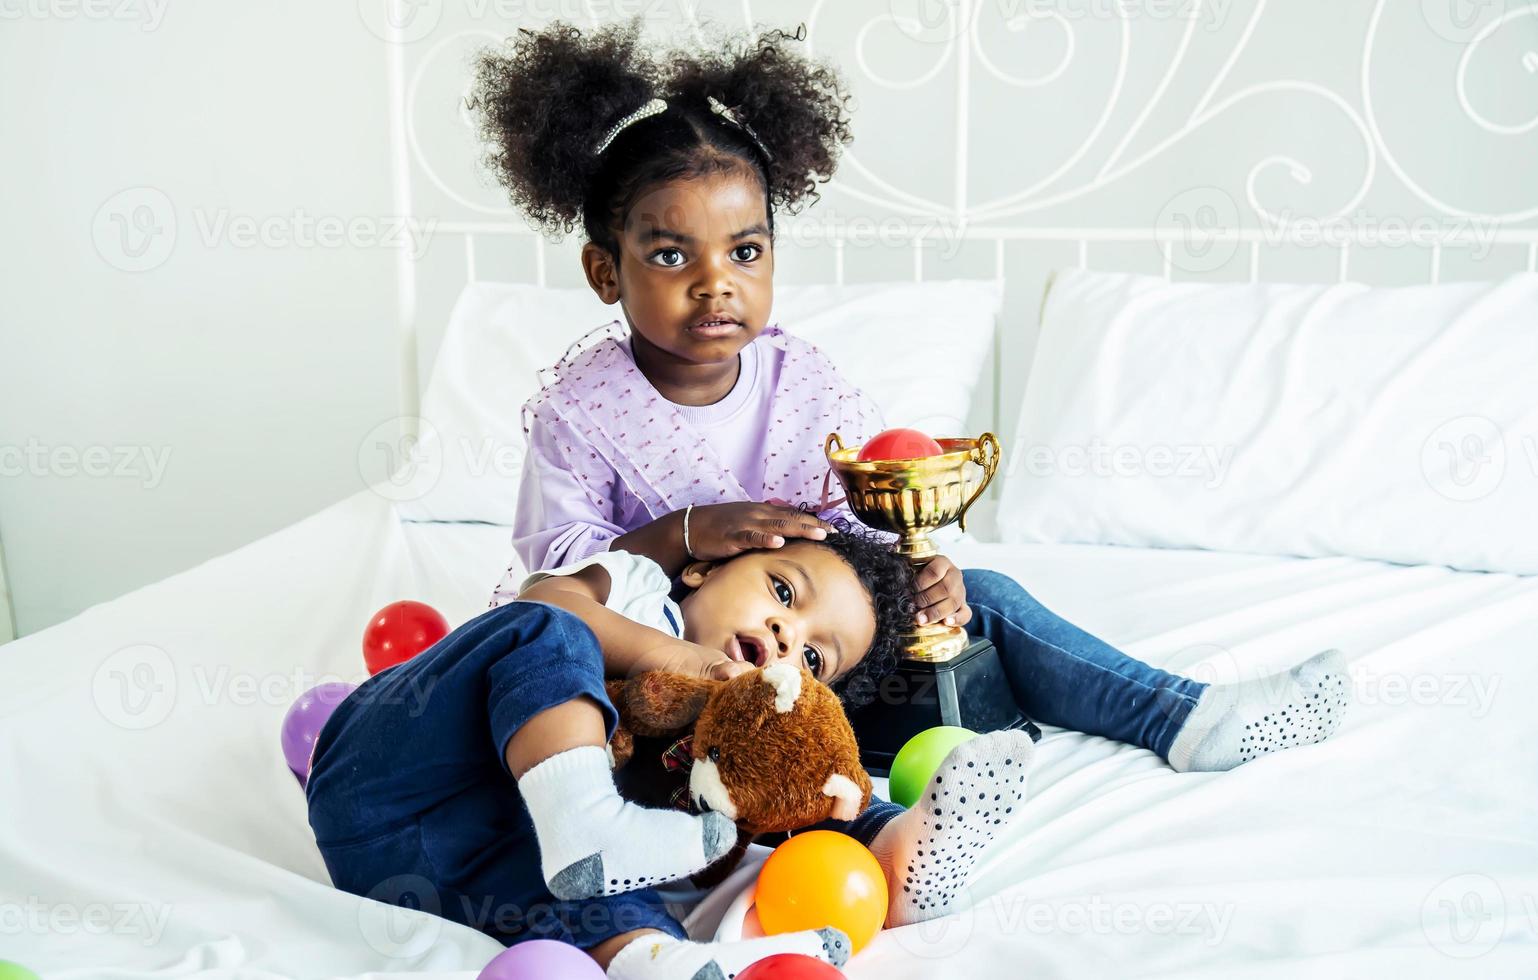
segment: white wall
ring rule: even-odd
[[[383,465],[365,437],[397,407],[393,256],[376,238],[393,224],[381,1],[128,4],[138,20],[95,19],[69,0],[0,0],[0,214],[0,468],[0,528],[23,633],[271,531],[359,488]],[[1206,0],[974,0],[959,6],[927,0],[837,4],[795,0],[745,5],[758,22],[791,28],[808,18],[813,50],[841,63],[858,99],[855,146],[809,221],[892,223],[911,234],[925,227],[1266,227],[1260,209],[1298,221],[1336,214],[1362,228],[1433,219],[1440,232],[1533,229],[1538,211],[1538,8],[1493,0]],[[415,6],[403,52],[412,98],[414,213],[421,223],[507,221],[500,191],[478,174],[469,129],[456,107],[473,47],[556,16],[584,21],[576,0],[432,0]],[[1050,267],[1079,261],[1076,242],[1007,247],[1009,328],[999,369],[1006,417],[1029,351],[1041,281]],[[465,269],[463,238],[438,231],[424,236],[419,273],[424,373]],[[744,24],[744,3],[623,0],[591,5],[601,15],[644,11],[658,36],[687,38],[695,12],[730,27]],[[1293,242],[1260,249],[1263,278],[1333,279],[1340,250]],[[1425,280],[1428,252],[1388,246],[1351,252],[1351,276],[1385,284]],[[1526,267],[1526,245],[1445,251],[1443,278],[1492,278]],[[996,257],[990,242],[925,249],[928,276],[992,277]],[[532,280],[533,241],[479,238],[480,277]],[[1176,278],[1247,276],[1249,250],[1203,251],[1199,240],[1173,255]],[[876,245],[845,250],[849,280],[909,278],[913,251]],[[832,274],[826,249],[782,242],[780,281],[826,281]],[[1090,265],[1159,272],[1163,256],[1147,244],[1090,247]],[[305,216],[351,222],[366,240],[338,246],[296,243]],[[84,476],[69,456],[95,447],[132,464],[128,475]],[[270,223],[284,241],[255,245],[210,229],[218,220]],[[574,240],[546,250],[551,285],[578,285]]]
[[[393,265],[388,248],[248,245],[216,222],[278,219],[280,232],[296,226],[294,212],[355,218],[385,215],[390,207],[383,44],[362,28],[353,4],[292,2],[170,3],[158,22],[72,17],[68,5],[0,23],[0,127],[4,142],[0,205],[7,229],[0,241],[0,446],[10,447],[0,485],[0,521],[20,632],[34,631],[101,601],[249,541],[358,488],[358,435],[395,411],[392,349]],[[150,242],[137,260],[125,252],[110,213],[150,218],[157,232],[129,231],[128,251]],[[86,476],[70,454],[107,452],[110,474]],[[116,196],[143,186],[142,201]]]

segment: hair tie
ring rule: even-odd
[[[665,100],[654,97],[638,109],[622,118],[608,129],[593,151],[594,156],[601,154],[624,129],[636,122],[665,111],[668,107]]]
[[[706,96],[711,111],[747,134],[764,155],[767,160],[773,160],[772,156],[763,142],[752,128],[732,109],[713,96]]]

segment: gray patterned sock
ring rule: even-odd
[[[1208,686],[1192,709],[1169,750],[1168,762],[1177,771],[1226,771],[1268,753],[1325,740],[1337,729],[1350,696],[1350,680],[1341,651],[1330,649],[1316,655],[1289,670],[1237,683]]]
[[[583,746],[560,752],[530,768],[517,783],[532,821],[539,846],[543,876],[553,896],[568,901],[621,893],[681,878],[705,867],[730,850],[738,838],[734,823],[722,814],[712,812],[697,816],[674,810],[645,808],[623,799],[616,788],[605,747]]]

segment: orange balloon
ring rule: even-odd
[[[755,905],[762,928],[767,935],[833,926],[848,934],[854,953],[863,948],[882,927],[888,907],[888,891],[883,871],[871,852],[852,837],[833,831],[822,830],[799,833],[777,847],[764,864],[757,879]]]

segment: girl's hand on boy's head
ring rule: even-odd
[[[836,533],[836,528],[815,516],[792,507],[758,502],[735,502],[722,504],[695,506],[690,513],[688,540],[689,549],[697,560],[720,560],[749,550],[780,548],[791,538],[825,539],[828,534]]]
[[[669,640],[648,651],[634,667],[634,673],[656,670],[682,674],[703,679],[724,681],[753,669],[753,664],[733,659],[724,652],[685,640]]]
[[[917,573],[915,585],[916,624],[923,625],[927,623],[941,622],[947,625],[964,626],[971,620],[971,610],[966,604],[966,592],[961,571],[945,556],[936,556]]]

